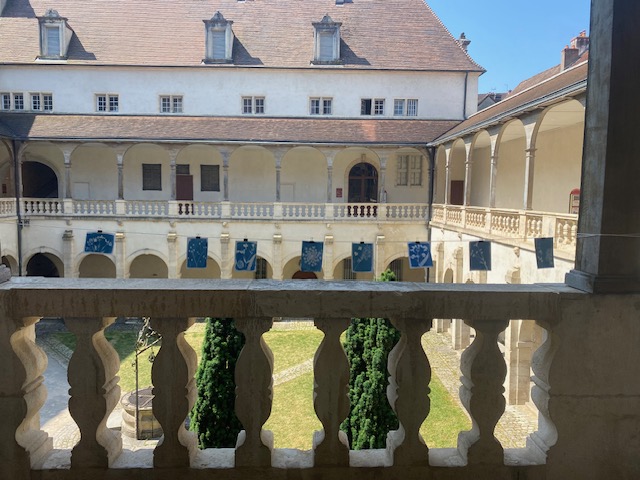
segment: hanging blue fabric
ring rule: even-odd
[[[554,268],[554,261],[553,238],[537,238],[534,240],[536,255],[537,267],[541,269],[544,268]]]
[[[235,271],[256,271],[257,249],[257,242],[249,241],[236,241],[235,262]]]
[[[422,268],[428,268],[433,266],[432,256],[430,250],[430,244],[427,242],[408,242],[408,251],[409,265],[411,269]]]
[[[301,271],[306,272],[322,272],[323,248],[323,242],[303,241],[302,245],[301,264]]]
[[[491,242],[487,241],[475,241],[469,243],[470,261],[470,271],[487,271],[491,270]]]
[[[87,232],[86,237],[84,251],[88,253],[101,253],[110,254],[113,252],[115,236],[109,233],[104,233],[99,231],[97,232]]]
[[[352,254],[351,258],[352,262],[352,272],[368,273],[373,271],[373,243],[352,243]]]
[[[187,245],[187,268],[206,268],[207,264],[208,250],[208,239],[204,238],[196,237],[194,238],[189,238]]]

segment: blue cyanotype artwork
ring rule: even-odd
[[[108,233],[99,232],[87,232],[84,251],[88,253],[101,253],[110,254],[113,252],[115,235]]]
[[[306,272],[322,272],[323,248],[323,242],[303,241],[302,245],[301,264],[301,271]]]
[[[419,242],[408,242],[408,251],[409,265],[411,269],[422,268],[428,268],[433,266],[432,256],[430,250],[430,244],[427,242],[423,243]]]
[[[196,237],[194,238],[189,238],[187,245],[187,268],[207,268],[208,244],[208,239],[204,238]]]
[[[235,266],[235,271],[256,271],[257,249],[257,242],[249,241],[236,241]]]
[[[469,243],[470,261],[470,271],[487,271],[491,270],[491,242],[485,241],[475,241]]]
[[[554,268],[554,262],[553,238],[535,238],[535,249],[536,253],[537,267],[541,269],[544,268]]]
[[[373,243],[352,243],[352,254],[351,258],[352,262],[352,272],[368,273],[373,271]]]

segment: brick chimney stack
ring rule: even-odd
[[[578,60],[589,48],[589,37],[586,36],[586,31],[583,30],[579,35],[571,40],[570,45],[564,48],[561,53],[561,71],[563,71],[575,64]]]

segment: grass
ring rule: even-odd
[[[272,414],[263,428],[274,431],[274,441],[276,448],[288,448],[311,449],[313,432],[322,428],[313,408],[313,372],[308,372],[297,377],[274,388]],[[421,428],[421,433],[430,448],[455,447],[459,432],[470,428],[471,422],[454,401],[434,373],[430,384],[431,412]],[[303,330],[271,330],[264,335],[265,340],[274,353],[274,374],[312,358],[323,337],[322,332],[312,329]],[[135,343],[137,336],[137,331],[106,329],[105,335],[117,352],[121,361],[121,367],[119,373],[122,392],[134,391],[135,387]],[[139,356],[139,376],[141,388],[151,385],[151,369],[152,363],[148,360],[150,352],[159,353],[157,346]],[[194,349],[200,359],[205,327],[205,323],[197,323],[185,333],[185,338]],[[75,336],[69,332],[55,334],[56,338],[72,350],[75,348]]]

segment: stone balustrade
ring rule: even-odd
[[[532,242],[534,238],[547,237],[554,237],[556,247],[569,252],[575,250],[577,229],[577,215],[519,210],[500,209],[481,207],[446,205],[438,204],[433,206],[431,225],[441,227],[451,227],[457,230],[474,235],[479,235],[489,238],[513,239],[523,243]]]
[[[23,479],[149,478],[153,479],[248,478],[278,479],[291,478],[374,478],[386,479],[409,478],[457,479],[468,478],[543,478],[548,450],[559,436],[549,410],[555,385],[549,383],[553,357],[559,345],[555,330],[567,304],[573,307],[589,296],[560,285],[459,285],[364,282],[197,280],[101,280],[22,277],[0,283],[0,357],[4,364],[0,381],[0,404],[4,417],[1,433],[0,478]],[[183,423],[195,401],[196,354],[184,339],[184,333],[198,316],[233,317],[247,340],[236,367],[236,412],[244,428],[235,449],[197,449],[194,434],[186,430]],[[386,395],[399,420],[400,429],[389,433],[386,450],[351,451],[339,426],[348,413],[348,363],[339,339],[353,317],[389,317],[402,335],[389,357],[390,384]],[[311,317],[325,336],[314,357],[314,408],[324,430],[315,433],[312,451],[273,449],[271,435],[262,428],[271,411],[273,355],[261,336],[271,328],[273,317]],[[117,355],[103,335],[116,316],[151,316],[154,329],[163,335],[163,342],[153,366],[154,401],[152,409],[165,434],[156,449],[123,450],[120,434],[106,428],[106,419],[119,398]],[[431,366],[419,340],[431,327],[433,318],[462,318],[477,334],[461,358],[461,399],[474,423],[470,431],[460,433],[457,449],[428,448],[418,431],[429,414]],[[533,359],[533,399],[540,412],[539,430],[527,440],[527,448],[505,450],[496,439],[493,431],[505,408],[503,381],[507,369],[497,341],[512,317],[535,319],[547,332],[547,339]],[[63,317],[68,329],[76,335],[77,346],[68,368],[70,388],[69,410],[81,433],[81,440],[69,451],[52,450],[52,439],[39,429],[38,413],[47,397],[42,378],[48,361],[45,354],[34,342],[34,325],[41,316]]]
[[[147,218],[154,217],[234,220],[263,220],[267,219],[284,220],[353,221],[372,219],[379,221],[425,221],[428,214],[428,205],[411,203],[372,203],[354,204],[332,203],[296,203],[286,202],[268,203],[175,201],[131,200],[91,200],[22,198],[22,212],[24,216],[68,217],[75,216]],[[0,199],[0,216],[16,216],[15,199]]]

